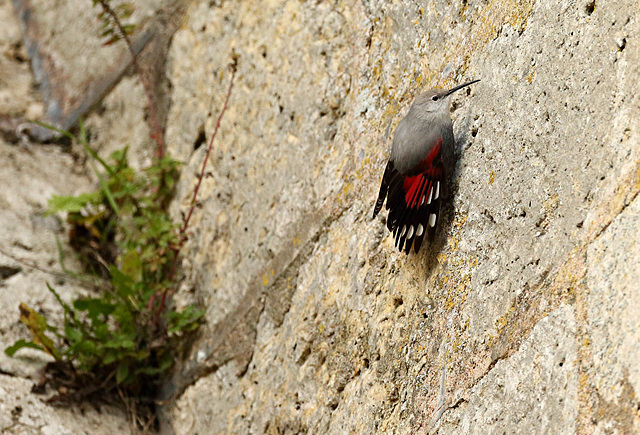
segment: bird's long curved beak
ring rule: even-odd
[[[446,97],[459,90],[472,84],[476,83],[480,81],[478,78],[477,80],[475,80],[462,84],[451,89],[444,94],[444,97]]]

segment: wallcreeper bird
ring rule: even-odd
[[[479,81],[474,80],[455,87],[449,90],[430,90],[418,96],[413,103],[408,113],[401,121],[396,130],[392,145],[391,154],[384,173],[377,202],[373,214],[374,219],[379,212],[386,198],[386,207],[389,211],[387,226],[395,238],[395,246],[409,254],[412,246],[417,254],[427,233],[431,241],[434,237],[440,208],[440,202],[446,188],[445,184],[454,167],[454,140],[452,124],[450,116],[450,95],[456,91]]]

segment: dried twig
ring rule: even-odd
[[[155,105],[153,101],[151,90],[142,73],[142,70],[137,60],[137,55],[129,38],[127,33],[119,19],[116,12],[112,9],[107,0],[98,0],[103,10],[111,17],[122,36],[132,57],[132,65],[143,86],[146,97],[148,101],[149,114],[152,126],[151,137],[156,143],[156,157],[160,158],[164,157],[164,139],[162,129],[159,122]]]

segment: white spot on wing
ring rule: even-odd
[[[411,225],[408,232],[407,239],[411,239],[412,238],[414,233],[414,229],[413,225]]]
[[[440,186],[440,182],[438,180],[436,187],[436,191],[434,199],[438,199],[439,197]]]
[[[424,204],[426,196],[424,194],[421,199],[421,201],[419,205],[420,206],[422,206]]]
[[[435,227],[436,221],[436,214],[432,213],[429,217],[429,226],[434,227]]]
[[[416,236],[421,236],[423,234],[424,228],[422,225],[423,224],[419,224],[416,231]]]
[[[401,237],[405,234],[407,227],[406,229],[406,225],[404,225],[401,231],[400,237]]]
[[[430,188],[429,196],[427,204],[430,204],[432,200],[433,190],[433,188]]]

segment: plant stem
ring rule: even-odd
[[[207,163],[210,156],[215,138],[219,130],[222,118],[227,108],[234,82],[235,74],[235,65],[232,69],[232,73],[230,83],[224,104],[220,113],[217,119],[217,122],[213,133],[210,139],[203,163],[201,169],[193,194],[190,205],[190,207],[182,226],[180,230],[181,239],[185,237],[188,226],[194,210],[197,204],[197,197],[204,175]]]
[[[133,46],[123,26],[118,17],[116,12],[112,9],[107,0],[99,0],[99,3],[104,11],[113,19],[115,24],[122,36],[132,57],[132,65],[142,84],[148,102],[149,114],[152,126],[150,136],[156,143],[156,156],[159,160],[164,157],[164,139],[162,129],[158,120],[156,108],[152,97],[152,93],[148,83],[144,78],[141,68],[137,60],[137,56],[133,48]]]
[[[174,254],[169,272],[167,278],[172,283],[176,271],[178,256],[181,249],[188,237],[186,233],[192,216],[197,204],[197,198],[209,158],[213,148],[213,144],[220,128],[222,119],[227,109],[234,83],[237,66],[238,56],[234,53],[232,56],[232,63],[230,64],[231,76],[229,85],[224,103],[218,116],[216,124],[208,145],[198,178],[193,193],[188,211],[179,230],[179,238],[177,246],[172,248]],[[163,292],[161,300],[156,315],[157,320],[164,309],[169,288],[166,288]]]

